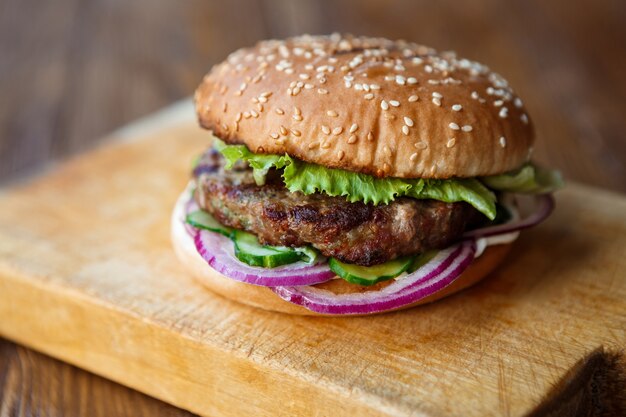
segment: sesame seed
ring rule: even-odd
[[[375,84],[370,84],[369,87],[371,90],[379,90],[381,87],[379,85]]]
[[[414,145],[416,148],[422,150],[427,148],[428,146],[425,142],[421,141],[422,142],[416,142]]]
[[[279,134],[277,133],[271,133],[270,135],[273,139],[277,139],[279,138]]]
[[[528,124],[529,122],[528,116],[524,113],[520,116],[521,121],[525,124]]]
[[[258,112],[254,110],[250,110],[250,114],[255,118],[258,118],[259,117],[259,113]]]
[[[501,118],[506,118],[508,114],[508,109],[507,107],[503,107],[500,109],[499,116]]]
[[[455,104],[451,107],[453,111],[457,111],[457,112],[462,110],[462,106],[459,104]]]
[[[390,100],[389,103],[391,106],[398,107],[400,105],[399,101],[395,100]]]
[[[345,155],[345,152],[343,150],[339,150],[337,154],[337,156],[338,160],[342,160]]]
[[[414,102],[418,101],[419,97],[416,95],[411,95],[408,99],[409,102]]]
[[[263,104],[259,103],[258,105],[257,103],[257,108],[258,112],[262,112],[264,111],[264,107]]]
[[[301,132],[300,131],[295,129],[291,129],[291,132],[294,136],[299,137],[301,136]]]
[[[353,133],[358,130],[358,126],[355,122],[354,125],[353,123],[349,130],[350,133]]]
[[[283,126],[281,125],[280,127],[280,131],[281,135],[286,136],[288,134],[288,130]]]
[[[370,100],[374,98],[374,94],[370,93],[366,94],[365,93],[364,97],[366,100]]]
[[[242,117],[242,113],[240,112],[238,113],[237,114],[235,120],[235,122],[237,122],[241,121]]]
[[[275,112],[280,115],[284,115],[284,110],[280,109],[282,108],[277,108],[276,107]]]
[[[449,128],[454,130],[458,130],[460,129],[458,124],[453,122],[452,122],[448,124]]]
[[[222,126],[223,130],[228,131],[229,129],[228,125],[227,125],[224,123],[222,123]]]
[[[499,140],[500,145],[504,148],[505,146],[506,148],[506,138],[503,136],[501,136]]]
[[[436,97],[432,98],[433,105],[434,104],[438,106],[441,106],[441,100],[438,98],[437,99]]]
[[[456,143],[456,139],[454,138],[450,138],[446,144],[446,145],[448,148],[452,148],[455,144]]]
[[[384,100],[382,100],[380,105],[383,110],[388,110],[389,108],[389,107],[388,103]]]
[[[522,101],[519,97],[516,97],[514,101],[514,105],[518,108],[521,108],[523,106],[523,102]]]
[[[467,132],[471,132],[473,129],[471,125],[465,125],[461,127],[462,131]]]
[[[357,140],[357,136],[353,134],[353,135],[350,136],[347,141],[348,144],[354,144]]]
[[[472,99],[477,99],[479,98],[479,94],[475,91],[472,91],[471,96]]]
[[[329,127],[324,125],[323,124],[321,128],[324,134],[329,135],[331,131]]]
[[[374,137],[372,132],[370,132],[372,131],[368,132],[367,136],[367,140],[369,141],[373,141]]]
[[[269,100],[265,97],[261,96],[257,98],[258,102],[263,103],[265,103]]]
[[[409,127],[407,125],[403,125],[405,126],[402,126],[402,131],[404,135],[409,135]]]
[[[268,92],[264,92],[259,96],[267,98],[270,97],[273,93],[270,91],[266,91]]]
[[[411,160],[409,161],[415,162],[417,160],[418,156],[418,154],[417,153],[412,153],[414,154],[411,154],[409,159]]]
[[[336,136],[341,134],[343,131],[343,127],[338,126],[340,127],[336,127],[332,130],[332,134]]]
[[[391,152],[388,146],[386,145],[384,145],[383,148],[383,152],[387,154],[391,154]]]
[[[331,146],[329,142],[324,142],[321,146],[321,148],[326,149],[330,148],[330,146]]]
[[[405,116],[404,119],[404,123],[409,127],[413,127],[414,125],[414,123],[412,119],[408,117]]]
[[[304,80],[308,80],[310,78],[309,74],[303,73],[301,74],[299,74],[300,79]]]
[[[418,81],[417,80],[415,77],[410,77],[407,79],[407,83],[410,84],[417,84]]]
[[[301,111],[298,107],[294,107],[294,114],[297,115],[301,115]]]
[[[494,106],[499,107],[503,105],[504,104],[503,100],[497,100],[493,102]]]
[[[319,143],[317,142],[313,142],[308,145],[308,149],[310,150],[314,149],[319,146]]]
[[[337,117],[338,115],[338,113],[337,112],[333,110],[329,110],[328,112],[327,110],[327,115],[331,117]]]
[[[316,91],[320,94],[328,94],[328,91],[326,89],[320,88]]]
[[[441,94],[437,92],[432,92],[432,97],[441,99],[442,98],[443,98],[442,94]]]
[[[403,76],[397,75],[395,78],[396,83],[400,85],[405,85],[406,80]]]
[[[305,89],[310,90],[308,89],[313,89],[314,87],[314,85],[309,83],[306,83],[304,86]]]
[[[245,119],[249,119],[251,116],[251,114],[249,112],[245,111],[244,113],[243,111],[243,116]]]
[[[390,165],[388,163],[384,163],[383,166],[383,170],[384,172],[388,172],[390,169]]]
[[[296,121],[302,121],[303,119],[303,117],[301,115],[295,114],[291,117]]]

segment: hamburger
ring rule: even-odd
[[[547,217],[554,206],[550,193],[562,183],[559,174],[531,163],[534,130],[523,103],[504,78],[479,63],[414,43],[375,38],[334,35],[263,41],[253,47],[240,49],[210,70],[194,94],[195,107],[200,126],[208,130],[208,148],[196,161],[189,186],[181,195],[172,214],[173,246],[183,265],[210,290],[236,301],[269,310],[297,314],[362,315],[397,310],[436,300],[478,282],[501,263],[521,229],[535,225]],[[527,209],[522,210],[519,195],[525,195]]]

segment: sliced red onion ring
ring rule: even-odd
[[[502,224],[468,231],[463,234],[463,238],[477,238],[486,237],[513,232],[534,226],[546,219],[550,215],[554,208],[555,203],[551,194],[542,194],[534,196],[535,207],[532,213],[526,217],[520,220],[514,218],[509,222]]]
[[[327,262],[310,265],[304,262],[298,262],[274,268],[265,268],[249,266],[236,258],[234,254],[234,246],[231,240],[217,233],[205,230],[196,229],[194,240],[197,251],[212,268],[226,276],[237,281],[255,285],[272,287],[277,286],[306,286],[321,283],[332,279],[335,275],[328,266]]]
[[[189,198],[184,206],[184,213],[185,215],[181,220],[184,226],[186,231],[190,236],[194,237],[196,233],[197,229],[186,222],[184,218],[188,214],[199,209],[198,205],[193,198]]]
[[[312,311],[324,314],[335,314],[346,315],[375,313],[393,310],[416,302],[444,288],[453,282],[473,261],[476,248],[474,240],[466,240],[458,244],[441,251],[430,261],[413,273],[398,279],[390,285],[378,291],[347,294],[335,294],[329,291],[309,286],[303,287],[284,286],[273,288],[274,292],[286,301],[302,306]]]

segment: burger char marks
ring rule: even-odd
[[[466,203],[446,203],[434,200],[398,199],[387,205],[376,206],[359,202],[351,203],[340,197],[333,197],[322,194],[305,195],[299,192],[293,193],[284,187],[279,172],[273,170],[268,173],[266,184],[258,187],[253,179],[252,172],[245,164],[239,163],[229,170],[224,169],[225,162],[221,154],[211,149],[202,158],[194,173],[198,186],[194,197],[201,208],[210,213],[222,224],[255,234],[263,244],[296,247],[310,245],[319,250],[323,255],[336,258],[344,262],[370,266],[407,255],[417,254],[430,249],[446,247],[462,234],[468,224],[475,220],[479,213]]]

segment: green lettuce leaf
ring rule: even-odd
[[[424,184],[423,188],[419,191],[413,187],[406,195],[410,197],[421,199],[433,199],[446,202],[450,202],[465,201],[487,216],[491,220],[495,219],[497,211],[496,208],[496,195],[486,187],[479,181],[473,178],[459,178],[457,179],[435,180],[422,180]]]
[[[548,193],[562,187],[564,183],[560,171],[545,169],[537,166],[529,162],[521,168],[515,171],[498,175],[483,177],[480,180],[489,187],[495,190],[508,192],[527,193]]]
[[[273,167],[278,169],[282,168],[288,163],[291,158],[285,156],[266,154],[254,154],[244,145],[226,145],[223,141],[216,139],[213,146],[224,156],[227,162],[225,168],[230,169],[239,160],[247,162],[253,169],[253,175],[257,185],[264,185],[267,172]]]
[[[245,145],[227,145],[216,139],[215,146],[224,156],[227,161],[226,168],[231,168],[236,161],[243,160],[252,167],[257,185],[265,184],[265,176],[270,168],[284,169],[283,174],[284,183],[290,191],[308,194],[319,192],[332,196],[344,196],[349,202],[380,203],[387,204],[398,197],[405,196],[420,199],[434,199],[446,202],[466,201],[493,221],[496,215],[496,196],[477,179],[458,179],[436,180],[389,178],[378,178],[365,174],[337,169],[328,168],[294,159],[289,156],[258,154],[251,153]]]
[[[405,195],[412,185],[404,180],[392,178],[377,178],[369,175],[337,169],[326,168],[320,165],[307,163],[290,158],[290,163],[284,168],[283,179],[288,189],[293,192],[299,191],[305,194],[311,194],[317,192],[322,192],[331,196],[345,196],[349,202],[359,201],[376,204],[382,203],[386,204],[394,200],[396,196]]]

